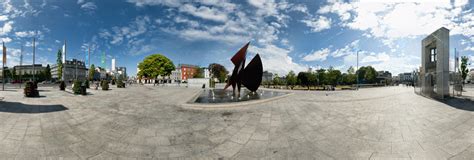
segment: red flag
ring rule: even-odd
[[[6,59],[7,55],[6,52],[6,48],[3,42],[3,64],[6,64]]]

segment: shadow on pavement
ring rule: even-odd
[[[474,111],[474,101],[472,99],[466,98],[454,98],[452,97],[439,101],[450,106],[454,108],[455,108],[468,111]]]
[[[0,101],[0,112],[19,113],[44,113],[61,111],[68,110],[68,108],[67,108],[62,105],[33,105],[25,104],[17,102],[12,102]]]

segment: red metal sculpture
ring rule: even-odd
[[[259,53],[250,61],[248,65],[244,68],[247,49],[250,43],[249,42],[239,50],[231,59],[231,60],[235,67],[234,68],[232,74],[227,83],[224,89],[226,89],[230,86],[232,86],[234,94],[237,86],[238,93],[240,93],[242,83],[248,90],[255,92],[261,84],[263,71],[263,67]]]

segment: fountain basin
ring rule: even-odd
[[[207,89],[201,91],[187,103],[186,103],[181,106],[185,108],[200,109],[227,108],[230,107],[242,106],[246,106],[252,104],[260,103],[269,101],[280,98],[285,97],[292,94],[287,92],[267,90],[258,90],[255,92],[251,92],[246,89],[242,89],[240,94],[234,95],[231,89],[226,90],[220,89]]]

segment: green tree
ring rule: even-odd
[[[323,85],[327,84],[327,77],[326,70],[324,69],[320,69],[316,71],[316,75],[317,85]]]
[[[377,73],[375,69],[371,66],[367,66],[366,68],[366,72],[365,77],[364,77],[367,83],[375,83],[376,81]]]
[[[332,67],[331,66],[328,70],[327,75],[327,80],[328,84],[335,86],[336,85],[340,82],[341,76],[342,76],[340,71],[335,69]]]
[[[175,66],[171,60],[164,56],[160,54],[154,54],[147,56],[140,64],[139,62],[138,68],[141,70],[138,72],[138,76],[146,77],[151,78],[155,78],[159,75],[164,76],[170,75],[171,73],[175,68]]]
[[[299,85],[304,86],[306,86],[308,89],[309,91],[310,87],[310,82],[309,77],[310,73],[306,72],[299,72],[297,78],[297,82],[298,80]]]
[[[12,78],[12,74],[10,70],[11,69],[4,69],[3,72],[5,73],[3,73],[5,77],[5,79],[8,79]]]
[[[359,83],[372,83],[376,82],[377,73],[375,69],[371,66],[363,66],[359,68],[359,70],[355,73],[358,75]]]
[[[347,71],[347,77],[345,83],[348,84],[355,84],[357,80],[357,77],[355,73],[356,73],[354,68],[351,66],[350,66]]]
[[[18,80],[18,76],[16,74],[16,68],[14,67],[13,66],[12,73],[11,72],[13,80]]]
[[[295,73],[292,71],[291,71],[287,74],[286,79],[286,85],[290,87],[292,90],[294,87],[297,83],[297,79]]]
[[[204,78],[204,69],[200,67],[199,67],[195,69],[195,72],[193,78]]]
[[[223,65],[215,63],[213,63],[208,66],[208,68],[209,68],[212,75],[212,78],[217,78],[221,83],[224,82],[227,77],[227,76],[229,73]]]
[[[460,69],[461,75],[463,82],[464,85],[464,82],[466,79],[469,71],[467,67],[469,59],[468,57],[464,56],[461,57],[461,62]]]
[[[88,78],[89,76],[89,81],[93,81],[94,80],[95,68],[94,64],[93,63],[89,69],[89,71]]]
[[[52,78],[50,65],[48,63],[44,71],[45,80],[51,80]]]
[[[281,80],[279,76],[278,75],[277,73],[273,79],[273,84],[274,86],[278,86],[281,85]]]
[[[57,72],[58,80],[61,80],[62,78],[63,67],[62,60],[62,54],[61,49],[59,49],[57,55]]]

